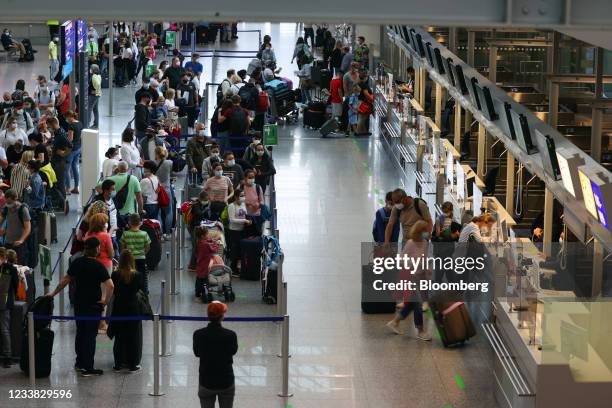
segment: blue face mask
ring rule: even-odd
[[[214,172],[215,176],[219,177],[223,175],[223,171],[221,170],[216,171]]]
[[[111,193],[111,198],[115,198],[117,193],[114,189]]]

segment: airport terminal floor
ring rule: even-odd
[[[279,124],[279,142],[273,153],[277,174],[275,179],[280,240],[285,256],[283,269],[288,285],[288,313],[291,317],[289,389],[295,395],[288,399],[277,397],[281,385],[280,346],[280,324],[264,322],[226,322],[225,326],[237,331],[239,350],[234,359],[236,382],[235,407],[354,408],[416,407],[492,408],[497,406],[493,396],[491,351],[482,335],[478,335],[461,349],[446,349],[434,335],[435,329],[431,317],[425,314],[425,327],[434,338],[432,342],[418,341],[411,319],[403,324],[407,334],[396,336],[385,327],[389,315],[365,315],[360,310],[361,271],[361,242],[370,241],[374,214],[384,200],[385,193],[398,187],[398,177],[377,136],[322,139],[317,131],[305,129],[299,124]],[[192,332],[204,324],[176,320],[169,324],[169,356],[161,357],[161,388],[165,395],[157,397],[149,396],[153,382],[151,322],[144,322],[142,371],[135,374],[113,373],[112,341],[102,334],[96,338],[96,367],[105,370],[102,377],[83,378],[73,369],[75,322],[52,322],[55,338],[51,377],[37,380],[38,387],[71,390],[73,398],[53,401],[7,400],[9,390],[27,388],[28,380],[16,366],[0,370],[0,407],[198,407],[198,361],[192,350]],[[114,89],[113,117],[108,116],[108,88],[101,99],[99,135],[100,153],[120,142],[120,134],[132,116],[135,86]],[[296,38],[302,34],[295,23],[267,24],[239,24],[239,29],[260,29],[271,36],[279,63],[285,75],[291,76],[296,68],[290,62]],[[261,302],[259,282],[240,282],[235,282],[236,301],[229,304],[228,316],[274,316],[277,308]],[[24,78],[28,88],[33,87],[37,74],[49,72],[44,48],[40,50],[34,63],[0,63],[0,89],[11,90],[17,79]],[[180,279],[180,293],[171,297],[170,315],[205,316],[207,307],[193,300],[193,275],[183,269]],[[246,66],[248,59],[218,59],[213,68],[209,60],[204,61],[204,82],[220,82],[228,68],[240,69]],[[67,217],[58,214],[59,242],[52,247],[55,255],[66,240],[79,214],[78,197],[69,195],[72,210]],[[154,309],[160,304],[160,281],[169,262],[164,255],[160,265],[151,275],[151,304]],[[223,48],[249,50],[257,49],[257,33],[239,33],[239,39]],[[184,183],[184,175],[179,175],[176,185],[178,190]],[[91,186],[82,186],[80,194],[85,194]],[[189,252],[186,248],[181,255],[186,258]],[[164,252],[169,251],[169,243],[165,243]]]

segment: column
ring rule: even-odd
[[[478,126],[478,145],[477,168],[477,175],[482,178],[484,177],[484,172],[486,156],[486,130],[484,126],[479,123]]]
[[[513,155],[510,151],[507,151],[506,166],[507,166],[506,179],[506,195],[505,206],[506,210],[509,214],[513,214],[514,200],[515,171],[515,159]]]
[[[543,244],[543,251],[545,256],[551,256],[551,250],[553,222],[553,213],[554,197],[551,191],[547,188],[545,188],[544,218]]]

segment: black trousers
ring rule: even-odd
[[[135,259],[135,266],[137,271],[140,272],[143,277],[143,282],[144,290],[145,294],[149,295],[149,274],[148,269],[146,263],[146,259]]]
[[[310,28],[304,28],[304,40],[307,45],[308,43],[308,38],[311,38],[311,48],[314,48],[315,44],[315,37],[314,30],[311,26]]]
[[[114,362],[116,367],[126,366],[132,368],[140,364],[142,356],[142,321],[113,321],[112,323],[115,334],[115,341],[113,347]]]
[[[90,370],[94,368],[94,359],[96,347],[96,337],[98,332],[99,320],[76,320],[75,352],[76,354],[76,366],[86,370]],[[102,307],[94,306],[86,308],[75,306],[75,316],[88,316],[101,317]]]
[[[238,261],[241,257],[241,249],[240,242],[244,235],[244,231],[237,231],[229,229],[228,231],[230,263],[230,266],[233,272],[238,273]]]

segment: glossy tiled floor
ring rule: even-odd
[[[360,242],[370,240],[373,214],[385,192],[396,187],[398,178],[376,138],[320,140],[315,132],[293,125],[280,128],[281,140],[274,153],[278,174],[276,180],[280,236],[285,255],[284,269],[288,282],[289,299],[288,308],[292,323],[291,334],[290,389],[295,395],[286,401],[276,396],[281,384],[280,358],[275,357],[280,347],[280,327],[273,323],[226,323],[239,334],[239,350],[235,363],[237,394],[235,406],[261,408],[290,406],[294,408],[479,407],[488,408],[497,406],[493,400],[490,352],[482,336],[477,336],[465,349],[445,350],[437,339],[430,343],[417,341],[406,322],[407,335],[399,336],[388,333],[383,325],[391,316],[363,315],[360,311]],[[144,322],[143,372],[133,375],[112,373],[112,341],[99,335],[96,356],[97,365],[107,371],[101,378],[81,378],[72,370],[74,323],[53,323],[56,337],[51,378],[37,381],[41,388],[71,389],[73,396],[69,401],[11,401],[10,406],[106,407],[197,407],[197,362],[192,354],[191,334],[200,324],[177,322],[170,323],[170,356],[161,358],[162,389],[167,395],[152,398],[152,324]],[[117,143],[119,134],[131,116],[133,88],[115,90],[115,116],[102,118],[100,141],[102,152],[108,145]],[[229,310],[230,316],[262,316],[275,314],[275,307],[262,304],[257,282],[236,282],[235,287],[238,297]],[[247,25],[271,34],[278,58],[288,76],[295,69],[288,65],[296,33],[296,24]],[[172,297],[171,313],[179,315],[203,315],[204,307],[192,301],[192,275],[182,273],[180,294]],[[32,64],[0,64],[1,90],[10,89],[17,78],[30,79],[45,69],[43,61]],[[24,388],[29,383],[16,367],[0,370],[0,401],[7,401],[9,389]],[[167,266],[165,259],[152,276],[152,303],[155,309],[159,303],[159,283]],[[242,67],[244,60],[220,60],[215,65],[215,81],[220,80],[228,67]],[[257,35],[244,33],[232,47],[249,50],[256,48]],[[68,217],[59,216],[61,243],[65,241],[77,212]],[[205,67],[206,80],[211,81],[212,64],[207,61]],[[107,113],[106,97],[100,111]],[[433,331],[432,322],[427,318],[428,327]]]

